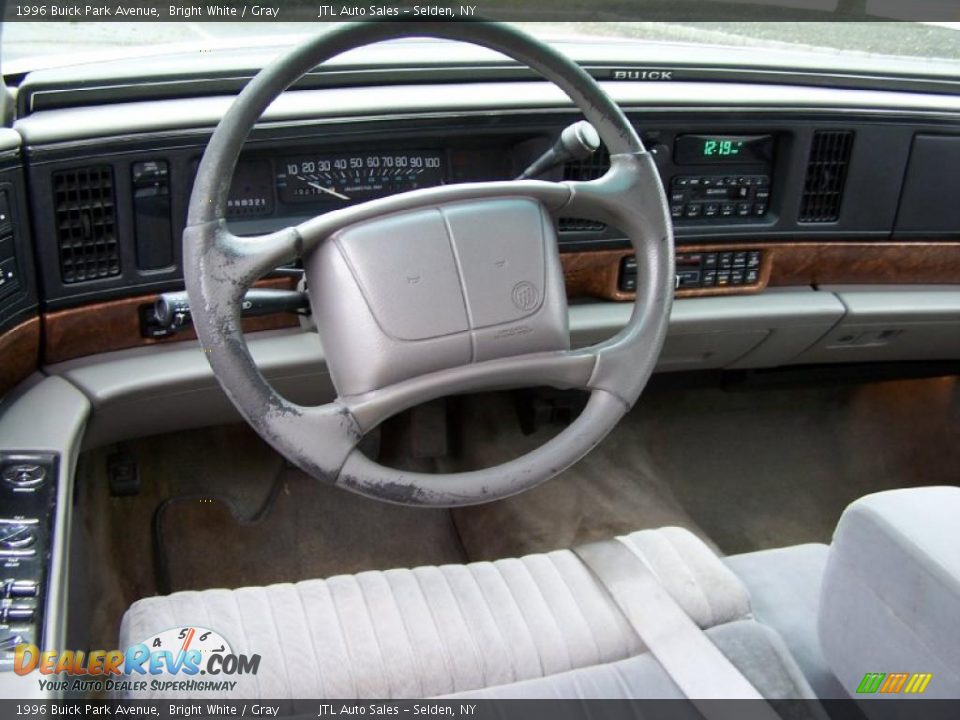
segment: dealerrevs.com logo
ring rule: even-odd
[[[202,691],[225,692],[233,690],[238,682],[229,677],[257,674],[261,659],[259,654],[235,654],[223,636],[207,628],[187,627],[166,630],[124,650],[62,651],[51,650],[41,651],[36,645],[24,644],[15,647],[14,670],[19,676],[37,672],[42,676],[39,681],[42,690],[69,690],[123,692],[189,692]]]

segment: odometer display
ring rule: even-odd
[[[286,203],[294,203],[328,201],[337,204],[348,204],[425,187],[440,185],[443,179],[442,155],[435,151],[385,151],[381,152],[355,152],[295,157],[282,160],[279,165],[278,184],[280,201]]]

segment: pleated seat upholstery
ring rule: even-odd
[[[227,639],[233,652],[261,655],[258,674],[228,678],[239,682],[230,697],[293,698],[416,698],[462,693],[538,679],[633,658],[646,652],[643,644],[605,590],[571,550],[559,551],[491,562],[370,572],[265,587],[180,592],[167,596],[145,598],[133,604],[123,619],[119,643],[122,649],[168,629],[191,626],[212,629]],[[679,527],[636,532],[625,538],[654,571],[668,591],[701,628],[708,629],[749,617],[749,597],[739,580],[697,537]],[[192,694],[147,692],[135,697],[181,697]]]

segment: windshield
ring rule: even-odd
[[[801,52],[832,56],[840,66],[844,58],[900,58],[940,65],[960,63],[960,22],[555,22],[551,23],[516,23],[525,29],[543,38],[597,42],[619,38],[684,44],[699,47],[729,47]],[[213,48],[252,45],[289,45],[297,39],[332,28],[339,23],[281,22],[47,22],[7,22],[3,28],[0,61],[5,73],[16,73],[47,66],[70,64],[133,54],[153,54],[206,44]],[[762,63],[764,56],[758,52],[756,59]]]

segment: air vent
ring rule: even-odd
[[[568,162],[563,168],[563,179],[571,181],[587,181],[600,178],[606,173],[610,166],[609,154],[606,147],[602,147],[587,159]],[[558,228],[560,232],[602,232],[606,227],[604,223],[588,219],[578,218],[559,218]]]
[[[799,223],[823,223],[836,221],[839,217],[847,171],[853,143],[853,131],[816,131],[814,135],[809,159],[799,215]]]
[[[97,166],[57,172],[53,175],[54,202],[62,281],[66,284],[120,275],[120,261],[115,222],[115,196],[112,166]]]

